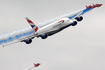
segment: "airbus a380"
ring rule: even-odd
[[[28,22],[34,31],[34,34],[28,36],[20,39],[16,42],[26,42],[24,43],[29,44],[33,41],[31,40],[34,39],[36,37],[41,37],[42,39],[46,39],[47,37],[52,35],[58,32],[59,32],[64,29],[70,26],[76,26],[78,21],[82,21],[83,19],[83,14],[84,14],[89,11],[97,7],[103,6],[101,5],[103,4],[98,4],[94,5],[95,4],[88,6],[87,5],[85,9],[79,10],[75,12],[68,14],[65,15],[58,18],[54,19],[55,20],[49,23],[41,24],[34,24],[30,19],[26,17],[27,22]],[[10,44],[5,44],[7,45],[3,45],[3,46],[10,45]],[[14,43],[10,43],[12,44]]]

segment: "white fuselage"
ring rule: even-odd
[[[45,34],[52,31],[58,30],[66,26],[71,24],[73,21],[72,21],[68,18],[64,18],[60,19],[45,26],[39,29],[36,33],[36,34],[41,35],[41,34]],[[61,21],[61,22],[60,23],[60,21]]]

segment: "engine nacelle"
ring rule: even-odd
[[[83,17],[82,16],[74,18],[78,21],[82,21],[83,19]]]
[[[45,39],[49,36],[46,34],[45,34],[41,35],[42,40],[43,39]]]
[[[26,44],[30,44],[32,41],[32,39],[28,39],[24,42],[26,42]]]
[[[70,25],[74,26],[77,25],[77,21],[73,21],[74,22]]]

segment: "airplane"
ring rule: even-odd
[[[42,64],[39,63],[35,64],[34,62],[34,67],[37,67]]]
[[[9,44],[3,45],[3,47],[9,45],[19,42],[26,42],[24,43],[28,44],[32,43],[32,39],[36,38],[35,37],[39,38],[40,37],[43,39],[45,39],[49,36],[51,36],[57,33],[70,26],[76,26],[77,24],[77,22],[79,22],[83,20],[83,15],[88,12],[97,7],[100,7],[104,4],[98,4],[94,5],[93,3],[93,6],[89,5],[91,6],[86,6],[86,8],[84,9],[79,10],[75,12],[67,14],[63,16],[56,18],[52,21],[48,23],[36,24],[35,24],[27,17],[25,18],[30,25],[34,31],[34,33],[33,34],[22,38],[15,42]]]
[[[98,7],[102,6],[102,4],[98,4],[94,5],[93,3],[93,6],[89,5],[91,6],[86,6],[87,9]]]
[[[39,63],[35,64],[34,62],[34,66],[30,67],[26,69],[23,70],[30,70],[35,67],[37,67],[42,64]]]

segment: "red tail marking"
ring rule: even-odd
[[[34,29],[35,33],[38,29],[38,27],[37,27]]]
[[[31,20],[27,20],[29,24],[30,23],[33,23]]]

